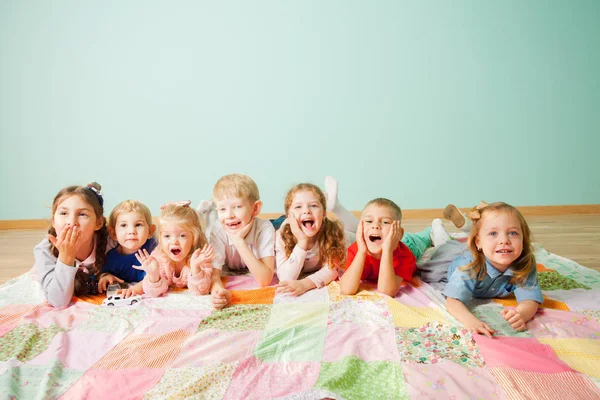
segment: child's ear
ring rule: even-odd
[[[253,211],[252,216],[255,217],[261,212],[263,204],[262,201],[259,200],[254,202]]]
[[[100,229],[104,226],[105,220],[106,219],[102,216],[98,218],[97,219],[95,229],[96,231]]]
[[[156,230],[156,226],[157,225],[153,224],[150,226],[149,233],[149,237],[153,237]]]
[[[115,230],[110,227],[107,227],[109,235],[115,242],[117,242],[117,238]]]

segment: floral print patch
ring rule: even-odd
[[[234,372],[238,362],[228,364],[216,363],[200,367],[176,368],[167,369],[159,383],[143,397],[146,399],[222,399],[231,381]]]
[[[480,367],[484,365],[484,360],[478,348],[471,335],[467,329],[445,324],[431,323],[419,328],[412,328],[408,329],[396,328],[396,340],[400,356],[402,361],[429,364],[434,364],[442,360],[452,361],[465,366]]]
[[[201,332],[208,329],[216,329],[232,331],[259,330],[263,330],[267,323],[270,315],[271,305],[262,305],[235,305],[219,310],[214,311],[211,315],[200,322],[197,332]]]
[[[49,365],[33,366],[23,366],[16,368],[9,368],[5,373],[0,375],[0,387],[3,387],[4,398],[11,399],[42,399],[57,398],[73,385],[83,375],[84,371],[73,370],[65,368],[60,362],[57,361]]]
[[[589,290],[591,287],[581,284],[574,280],[564,276],[559,273],[555,271],[545,271],[543,272],[539,272],[538,275],[539,285],[542,290],[552,291],[553,290],[569,290],[574,289],[581,288]]]
[[[55,325],[45,328],[39,328],[34,324],[25,324],[17,327],[0,338],[0,360],[5,361],[15,358],[22,362],[29,361],[45,351],[48,347],[56,334],[64,330]]]
[[[336,302],[330,303],[328,319],[327,325],[332,325],[351,324],[368,325],[387,326],[393,324],[391,312],[388,307],[387,303],[383,298],[376,301],[360,300],[350,298],[346,298]]]

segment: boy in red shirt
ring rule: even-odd
[[[368,203],[363,211],[356,234],[356,241],[348,250],[348,256],[346,262],[346,270],[340,280],[341,293],[348,295],[356,294],[361,280],[377,281],[378,292],[392,296],[396,295],[403,281],[411,279],[416,270],[416,257],[411,251],[401,240],[404,234],[404,230],[401,226],[402,211],[393,201],[383,198],[377,198]]]

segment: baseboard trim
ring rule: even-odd
[[[547,206],[524,206],[518,207],[525,217],[532,216],[550,216],[586,214],[600,214],[600,204],[594,204],[592,205],[569,205]],[[18,229],[23,230],[46,229],[49,227],[49,220],[41,219],[35,219],[31,220],[0,220],[0,230],[11,230]],[[403,211],[403,219],[430,219],[442,217],[442,209],[407,209]],[[264,213],[259,216],[266,219],[274,219],[279,217],[282,213]],[[360,216],[360,211],[352,211],[355,215]],[[468,211],[470,208],[463,208],[462,211]]]

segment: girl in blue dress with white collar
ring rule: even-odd
[[[532,251],[530,230],[523,216],[514,206],[501,202],[488,204],[483,203],[470,213],[472,225],[467,244],[468,250],[454,259],[448,270],[448,282],[443,292],[446,297],[446,307],[451,314],[473,333],[484,334],[491,337],[494,332],[489,326],[475,317],[464,304],[473,298],[484,298],[505,297],[514,292],[519,305],[514,309],[503,308],[501,315],[516,330],[527,330],[526,323],[533,318],[543,300],[537,277],[536,261]]]

